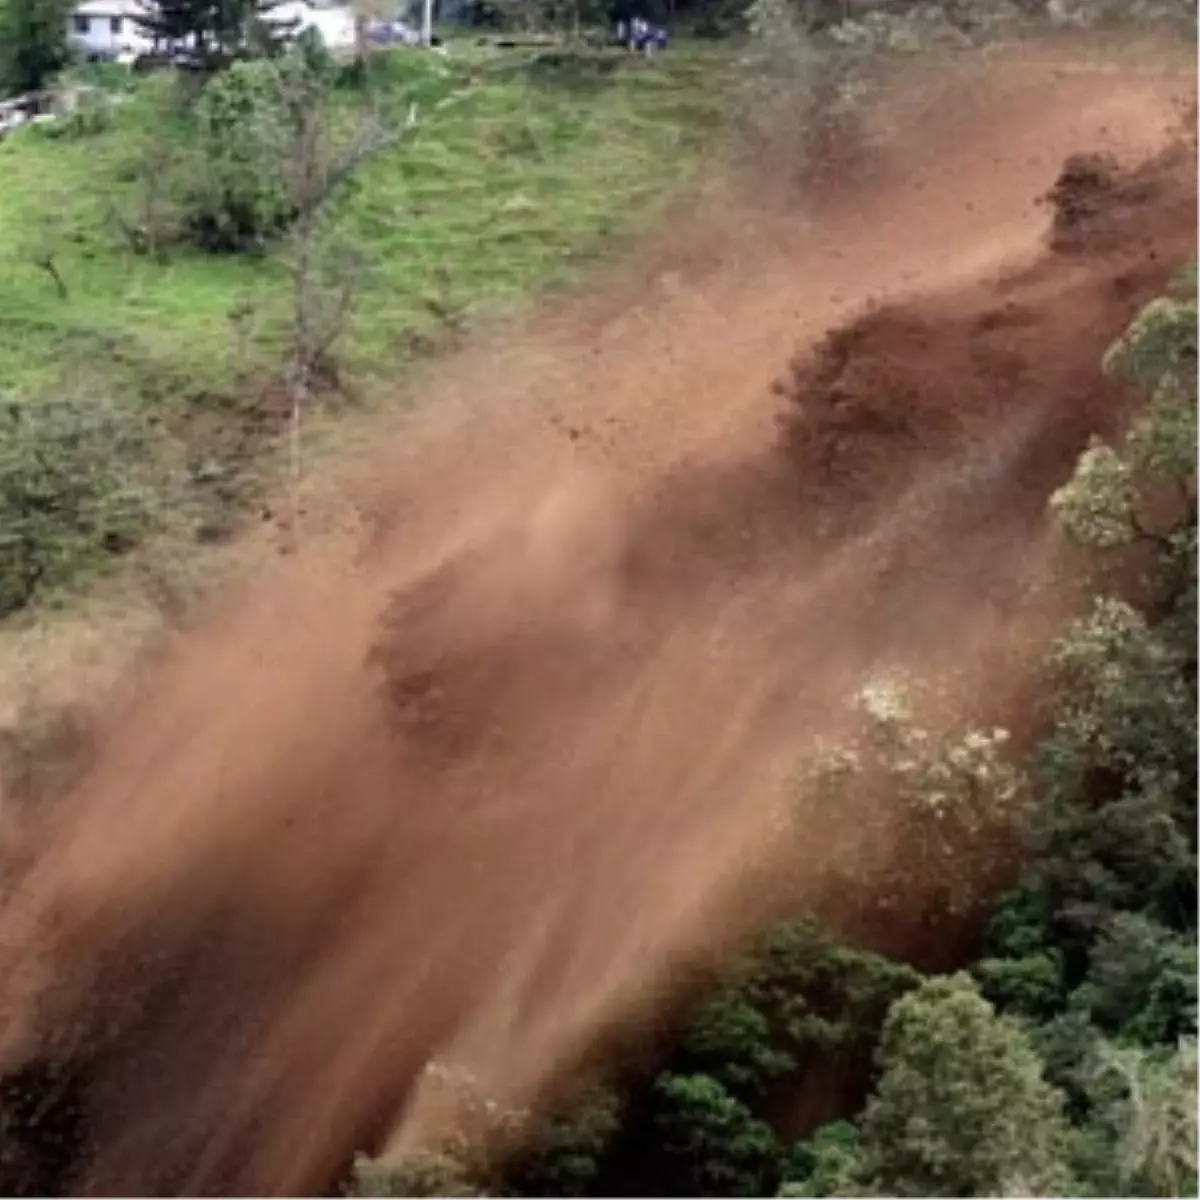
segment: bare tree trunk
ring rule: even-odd
[[[331,144],[321,97],[299,93],[287,97],[290,110],[296,115],[295,140],[292,149],[292,194],[298,213],[292,236],[294,251],[291,266],[293,290],[291,342],[285,376],[288,396],[289,490],[290,520],[286,548],[298,549],[300,534],[303,431],[306,410],[311,401],[314,369],[343,329],[350,307],[356,278],[349,272],[332,283],[321,278],[318,241],[326,206],[337,188],[366,160],[401,139],[416,124],[416,105],[411,106],[404,124],[390,128],[373,121],[364,125],[351,143],[338,148]]]
[[[312,360],[312,276],[315,224],[315,212],[302,212],[296,232],[297,256],[293,284],[293,337],[287,376],[290,405],[289,422],[289,523],[287,539],[288,549],[298,549],[300,536],[300,490],[302,475],[302,426],[305,409],[310,400]]]
[[[366,14],[356,9],[354,17],[355,52],[357,62],[361,66],[365,66],[369,49],[367,33],[368,20]]]

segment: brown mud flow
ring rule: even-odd
[[[46,819],[29,866],[10,880],[0,921],[5,1188],[107,1194],[292,1194],[326,1189],[356,1149],[414,1145],[440,1128],[428,1063],[463,1068],[501,1102],[526,1102],[612,1022],[644,1015],[638,1001],[695,949],[743,932],[771,906],[732,904],[745,871],[770,847],[795,765],[812,735],[837,733],[839,702],[873,671],[908,666],[999,702],[1022,686],[1021,648],[1036,643],[1045,613],[1043,507],[1091,432],[1119,429],[1132,399],[1098,377],[1098,358],[1127,320],[1196,249],[1195,149],[1169,134],[1176,93],[1195,81],[1028,73],[1003,62],[976,73],[968,105],[942,93],[933,120],[889,131],[889,163],[867,193],[849,191],[817,212],[751,211],[736,197],[671,234],[665,259],[546,323],[519,346],[466,355],[431,392],[479,395],[382,449],[364,476],[365,534],[328,537],[208,615],[147,667],[132,698],[103,724],[94,761]],[[822,896],[822,855],[834,844],[886,862],[887,815],[818,813],[792,859],[789,896],[853,915],[854,899]],[[1053,206],[1039,205],[1072,154],[1112,154],[1065,171]]]

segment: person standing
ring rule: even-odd
[[[631,48],[631,34],[632,24],[638,15],[636,8],[636,0],[613,0],[610,6],[609,15],[615,31],[615,39],[618,44]]]

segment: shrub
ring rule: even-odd
[[[101,398],[69,396],[28,400],[9,399],[0,406],[0,616],[26,606],[39,591],[60,586],[136,544],[155,517],[154,491],[138,479],[146,448],[142,424]]]
[[[186,223],[192,236],[205,250],[233,252],[257,247],[286,228],[294,213],[284,173],[287,142],[286,114],[279,86],[278,65],[268,60],[238,61],[208,83],[194,107],[196,154],[189,195]]]

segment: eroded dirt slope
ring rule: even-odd
[[[887,160],[869,188],[812,210],[735,190],[670,232],[644,265],[505,346],[483,345],[430,384],[440,415],[381,448],[359,481],[362,532],[323,540],[214,610],[148,666],[132,699],[104,723],[94,763],[56,807],[29,869],[12,883],[0,922],[1,1053],[42,1107],[8,1105],[22,1121],[8,1148],[14,1177],[95,1194],[290,1194],[324,1188],[358,1147],[407,1146],[436,1131],[439,1111],[421,1072],[433,1060],[469,1069],[489,1094],[521,1102],[695,947],[741,931],[764,911],[731,904],[741,872],[763,854],[808,737],[836,732],[838,701],[870,672],[906,664],[999,702],[1023,680],[1013,647],[1035,641],[1044,609],[1042,507],[1092,430],[1117,428],[1130,399],[1097,377],[1102,349],[1195,246],[1194,147],[1163,155],[1180,81],[1026,71],[999,62],[917,125],[890,117]],[[825,846],[860,846],[864,862],[887,860],[887,820],[822,812],[792,866],[818,903]],[[1066,185],[1088,202],[1055,230],[1042,198],[1078,151],[1155,164]]]

